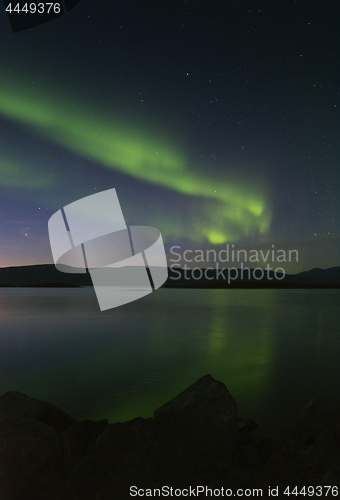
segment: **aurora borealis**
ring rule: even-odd
[[[141,180],[162,186],[184,195],[200,197],[204,200],[218,200],[220,207],[218,209],[220,222],[214,222],[212,212],[208,228],[202,227],[201,234],[194,234],[194,238],[201,239],[206,238],[212,243],[223,243],[231,239],[238,239],[242,236],[246,236],[252,231],[265,232],[269,227],[270,216],[263,197],[252,189],[246,189],[230,182],[214,191],[208,176],[197,176],[194,169],[189,170],[184,156],[173,147],[166,147],[152,135],[135,131],[127,124],[124,129],[119,120],[109,120],[104,116],[95,116],[95,120],[88,119],[92,112],[84,106],[76,116],[65,103],[58,103],[57,93],[53,98],[53,105],[42,98],[43,92],[38,92],[38,99],[21,97],[18,92],[4,91],[0,99],[0,112],[5,116],[28,127],[32,132],[58,144],[67,149],[110,169],[117,170]]]
[[[286,416],[316,394],[336,393],[339,377],[338,290],[322,289],[296,289],[243,289],[233,286],[238,270],[259,268],[292,274],[319,268],[339,267],[339,133],[338,18],[334,1],[207,0],[80,0],[71,11],[48,23],[13,34],[4,10],[0,15],[0,267],[53,264],[47,221],[63,208],[85,197],[115,188],[126,226],[152,226],[161,232],[170,269],[185,265],[208,278],[224,279],[232,290],[177,288],[183,280],[122,306],[100,312],[93,287],[69,288],[43,287],[2,287],[0,306],[3,333],[0,338],[1,391],[18,390],[58,406],[80,419],[122,419],[151,416],[154,410],[206,373],[224,381],[239,405],[241,418],[257,419],[256,412],[274,427]],[[102,207],[98,202],[80,212],[90,228]],[[63,235],[72,231],[64,210]],[[103,226],[114,217],[101,212]]]
[[[294,271],[338,265],[339,236],[336,221],[339,199],[337,93],[335,73],[335,56],[332,43],[336,36],[332,9],[329,4],[303,6],[293,1],[274,7],[268,2],[213,2],[208,4],[177,1],[165,6],[121,0],[110,5],[82,0],[74,9],[57,20],[13,35],[4,13],[0,19],[2,27],[1,41],[6,50],[0,58],[0,118],[1,266],[47,263],[52,262],[47,233],[47,222],[52,213],[69,202],[115,186],[128,224],[153,225],[161,230],[167,248],[176,243],[189,247],[212,248],[231,243],[259,249],[274,244],[283,248],[299,248],[301,261]]]

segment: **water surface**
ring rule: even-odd
[[[225,383],[237,402],[240,416],[252,418],[263,428],[275,435],[290,428],[299,408],[313,396],[340,396],[340,379],[339,290],[198,290],[162,289],[139,300],[111,310],[100,312],[93,289],[0,288],[0,393],[14,389],[57,405],[78,420],[107,418],[111,421],[123,421],[137,416],[150,417],[154,410],[199,378],[208,373]]]

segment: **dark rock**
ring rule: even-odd
[[[298,422],[291,436],[292,447],[298,452],[299,459],[307,466],[313,469],[330,467],[340,463],[340,401],[334,400],[326,400],[323,398],[317,398],[309,401],[301,410],[298,418]]]
[[[153,419],[136,418],[128,422],[110,424],[99,437],[92,452],[81,460],[70,476],[68,482],[73,498],[81,500],[93,498],[101,492],[102,498],[125,498],[132,480],[141,487],[160,487],[164,484],[179,485],[185,486],[199,479],[203,483],[209,479],[217,479],[221,465],[226,459],[230,460],[236,449],[237,443],[236,418],[236,404],[224,384],[215,380],[209,375],[203,377],[178,396],[156,411]]]
[[[283,440],[274,439],[267,437],[263,437],[265,438],[260,439],[258,443],[257,444],[259,451],[260,451],[263,458],[264,462],[267,462],[270,458],[270,457],[275,455],[278,454],[285,445]]]
[[[68,484],[73,500],[85,500],[97,498],[103,499],[128,498],[129,486],[133,484],[144,485],[150,487],[157,479],[161,467],[160,448],[155,440],[153,419],[137,418],[127,422],[110,424],[99,437],[93,452],[85,456],[77,465],[69,477]]]
[[[298,417],[298,422],[295,430],[293,433],[296,439],[307,446],[311,445],[320,434],[327,434],[340,443],[340,400],[326,399],[320,397],[310,400],[301,410]]]
[[[340,479],[339,470],[337,471],[330,469],[331,470],[327,470],[324,474],[323,473],[319,481],[319,484],[324,486],[331,485],[334,487],[340,488]]]
[[[24,418],[6,414],[0,414],[0,500],[26,500],[67,498],[67,494],[63,487],[63,481],[61,476],[62,462],[62,455],[59,436],[50,426],[29,418]]]
[[[143,488],[161,488],[164,484],[177,488],[199,485],[208,485],[212,488],[263,488],[265,498],[270,485],[278,486],[281,493],[287,485],[300,488],[306,485],[340,485],[340,402],[316,399],[307,404],[301,412],[294,432],[285,439],[256,438],[251,432],[257,427],[251,420],[237,420],[236,404],[225,385],[206,375],[156,411],[153,419],[136,418],[128,422],[108,424],[106,420],[98,422],[85,421],[78,423],[56,407],[18,393],[7,393],[0,397],[0,500],[123,500],[130,497],[129,488],[133,485]]]
[[[66,413],[50,403],[44,402],[34,398],[29,397],[20,392],[14,391],[10,391],[0,396],[0,412],[5,415],[13,415],[20,417],[31,419],[41,422],[50,426],[57,431],[61,432],[77,422]]]
[[[96,441],[98,438],[109,424],[107,420],[105,419],[97,422],[86,420],[80,422],[67,428],[62,434],[62,440],[65,457],[65,470],[69,471],[87,454],[93,451]]]
[[[154,413],[154,419],[160,438],[171,442],[187,443],[184,447],[194,454],[196,449],[201,454],[217,456],[222,460],[230,459],[234,455],[237,443],[237,405],[225,385],[207,374],[177,396],[159,408]]]
[[[237,422],[237,431],[240,432],[244,432],[248,433],[253,432],[258,428],[257,424],[253,421],[249,419],[239,419],[238,417]]]
[[[289,450],[281,449],[278,453],[271,456],[265,466],[256,470],[256,479],[261,486],[264,487],[270,485],[278,486],[281,494],[286,486],[297,487],[300,489],[304,486],[313,484],[313,477],[307,467],[298,460],[296,456]]]
[[[256,469],[263,466],[264,462],[263,457],[255,441],[254,442],[250,442],[246,444],[241,444],[238,450],[239,456],[238,463],[243,466],[251,467]]]

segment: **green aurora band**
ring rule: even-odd
[[[208,240],[211,244],[220,244],[268,232],[270,226],[271,212],[265,200],[264,190],[254,184],[251,188],[225,179],[203,175],[188,167],[188,162],[183,152],[168,142],[162,141],[154,134],[139,130],[123,120],[109,118],[107,113],[94,112],[91,106],[74,106],[73,100],[44,93],[44,89],[26,92],[13,82],[4,80],[0,96],[0,114],[26,127],[37,135],[101,164],[106,167],[148,182],[174,190],[179,193],[203,199],[202,219],[192,229],[191,239],[198,241]],[[0,161],[0,183],[6,186],[9,162]],[[164,234],[169,235],[173,232],[169,224]],[[14,182],[16,176],[12,176],[10,183]],[[23,181],[18,178],[18,188]],[[42,189],[47,185],[42,182]]]

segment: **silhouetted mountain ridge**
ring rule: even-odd
[[[176,268],[172,269],[168,267],[169,275],[168,279],[163,286],[169,287],[202,286],[208,287],[241,286],[267,286],[290,285],[297,286],[308,285],[312,287],[325,286],[340,286],[340,266],[327,269],[313,268],[311,270],[292,275],[276,275],[272,272],[265,272],[263,278],[258,270],[252,270],[248,273],[244,272],[242,280],[240,270],[238,271],[239,277],[235,279],[235,270],[231,275],[230,283],[228,286],[228,270],[217,275],[216,270],[206,272],[205,269],[193,271]],[[0,286],[92,286],[92,282],[89,273],[83,274],[63,273],[57,270],[54,264],[43,264],[41,265],[24,266],[0,268]]]

